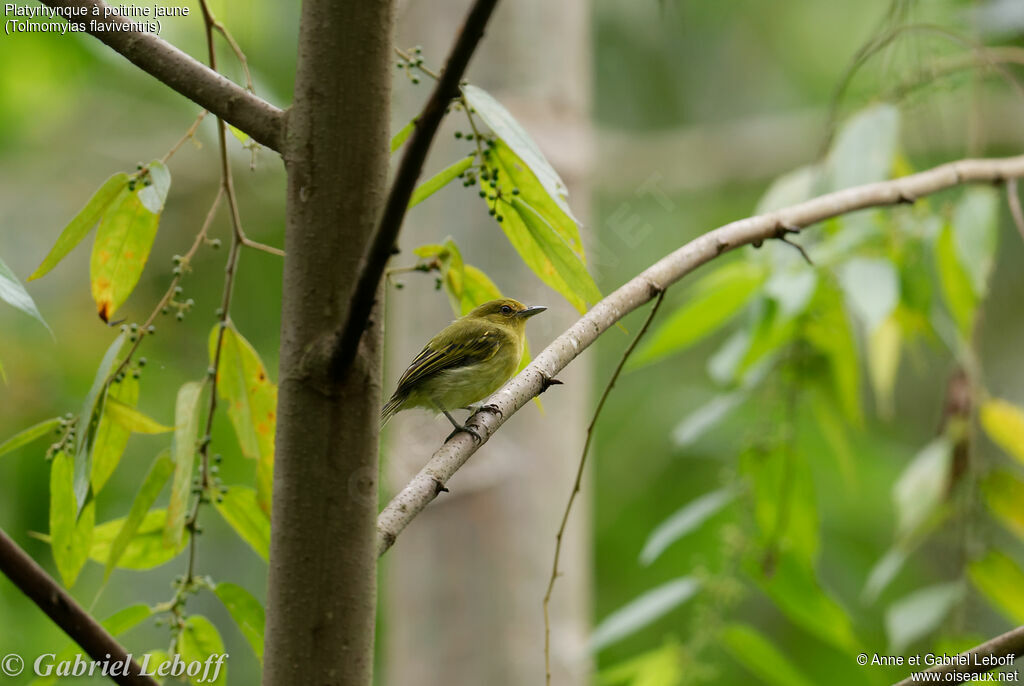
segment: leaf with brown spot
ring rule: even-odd
[[[141,202],[139,193],[124,187],[103,215],[98,227],[90,264],[90,277],[93,297],[97,305],[99,316],[107,322],[120,305],[126,301],[138,282],[146,262],[157,231],[160,215],[152,212]]]
[[[277,387],[268,378],[265,366],[251,344],[232,327],[226,327],[224,333],[218,370],[218,395],[228,404],[228,414],[236,433],[242,453],[247,457],[258,460],[257,477],[257,488],[259,504],[269,514],[270,506],[276,420]],[[219,325],[212,330],[209,343],[211,366],[215,357]]]

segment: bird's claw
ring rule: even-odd
[[[468,425],[457,425],[445,440],[445,444],[459,433],[462,432],[470,434],[478,444],[482,444],[483,440],[479,433],[477,433],[476,429]]]
[[[504,417],[502,410],[494,403],[487,403],[489,404],[482,405],[477,408],[475,412],[486,412],[497,415],[499,417]]]

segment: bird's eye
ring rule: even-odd
[[[512,313],[512,309],[511,307],[507,305],[503,305],[501,308],[501,312],[506,315],[508,315]]]

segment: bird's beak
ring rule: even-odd
[[[547,308],[543,306],[532,306],[520,311],[517,316],[524,318],[529,318],[545,311]]]

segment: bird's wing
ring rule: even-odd
[[[475,330],[463,331],[459,341],[445,340],[444,333],[440,334],[420,352],[400,378],[395,396],[407,392],[418,382],[443,371],[462,367],[489,360],[498,352],[502,339],[501,333],[494,328],[485,324],[480,324]]]

